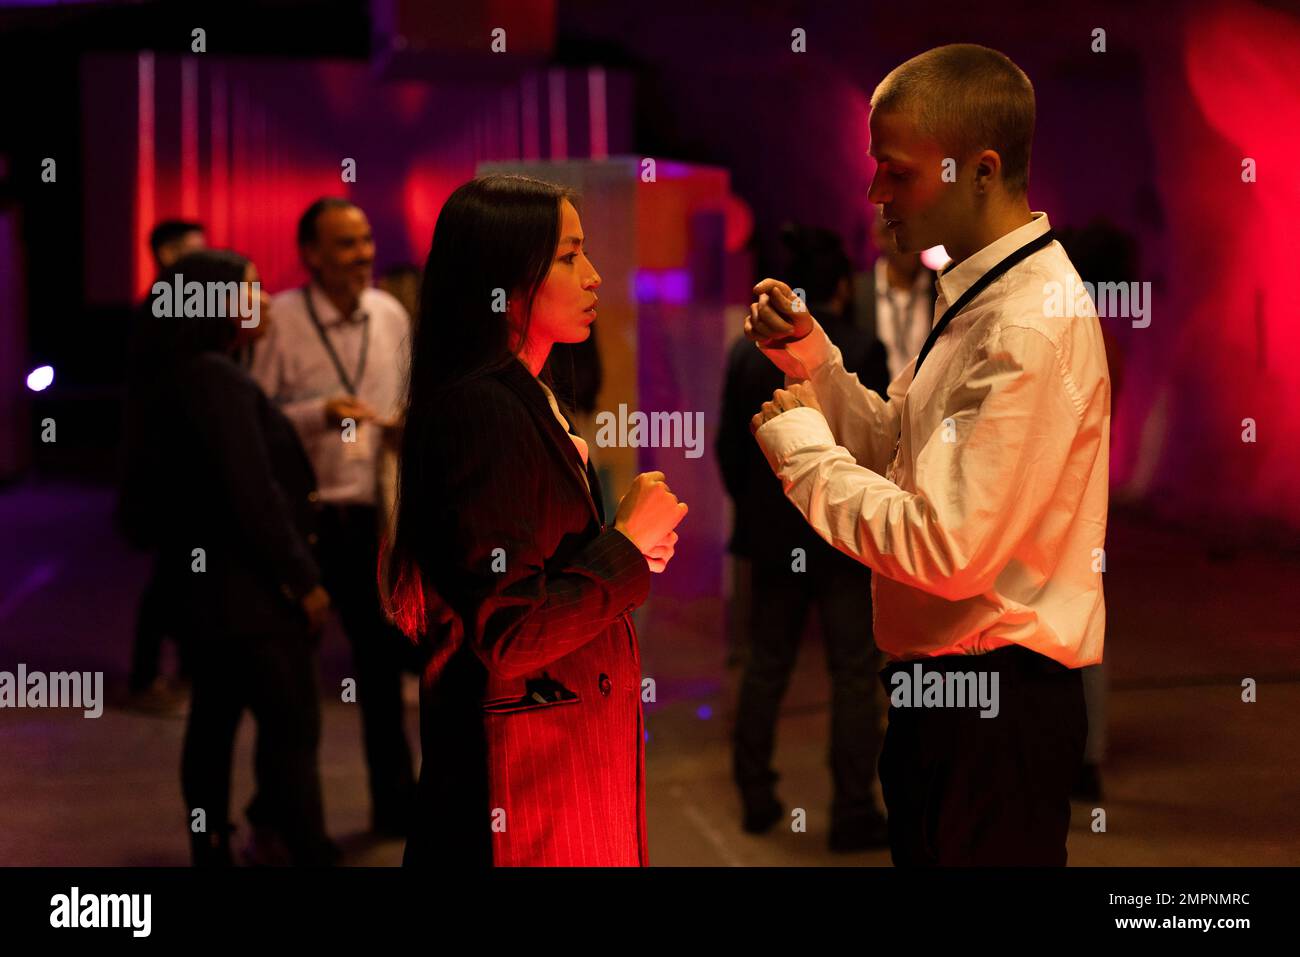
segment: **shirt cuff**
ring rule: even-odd
[[[804,406],[782,413],[760,426],[754,435],[774,471],[778,471],[785,463],[789,456],[799,451],[813,447],[830,448],[837,444],[825,418],[820,411]]]

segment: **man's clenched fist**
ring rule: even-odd
[[[754,415],[751,421],[751,431],[756,431],[762,424],[779,415],[794,408],[807,407],[822,411],[814,390],[808,382],[792,384],[789,389],[776,389],[771,400],[762,404],[760,412]]]
[[[755,285],[753,290],[758,299],[750,308],[750,315],[745,322],[745,335],[763,347],[777,347],[787,342],[800,340],[813,330],[813,318],[803,301],[794,295],[789,286],[779,280],[768,278]]]

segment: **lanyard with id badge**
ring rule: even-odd
[[[1020,262],[1054,242],[1054,232],[1049,229],[1046,233],[1021,246],[980,276],[945,312],[930,332],[918,356],[908,392],[915,383],[925,359],[938,339],[954,317],[991,284]],[[895,445],[886,477],[892,481],[901,445],[902,416],[900,416],[900,432]],[[903,415],[906,415],[906,398],[905,394]]]
[[[370,331],[369,314],[362,313],[362,339],[355,379],[349,375],[316,312],[309,286],[304,286],[303,293],[309,317],[319,336],[335,368],[341,383],[348,394],[356,399],[360,384],[365,372]],[[360,461],[368,460],[370,456],[369,446],[373,430],[367,423],[357,422],[354,430],[353,441],[344,441],[344,455],[346,459]]]

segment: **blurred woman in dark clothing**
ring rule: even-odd
[[[829,843],[833,851],[853,852],[889,846],[886,821],[876,801],[876,766],[883,738],[884,703],[876,675],[880,667],[872,633],[871,570],[823,541],[786,497],[750,430],[751,410],[784,383],[784,374],[743,336],[730,348],[715,448],[723,482],[735,506],[730,552],[749,569],[748,588],[736,596],[747,622],[744,661],[733,740],[733,774],[741,800],[743,830],[763,834],[786,816],[775,789],[780,775],[772,768],[779,714],[809,616],[815,606],[832,687],[829,762],[832,774]],[[808,306],[833,332],[846,368],[868,387],[884,394],[889,382],[886,347],[853,323],[852,266],[837,235],[827,230],[790,224],[781,231],[788,255],[783,272],[804,292]]]
[[[195,865],[231,865],[229,799],[233,745],[242,712],[250,709],[257,724],[256,767],[257,795],[246,811],[254,832],[249,852],[253,863],[333,864],[338,852],[325,835],[317,755],[320,725],[316,643],[329,604],[312,551],[315,477],[292,427],[232,356],[265,330],[270,300],[258,299],[259,323],[240,319],[254,302],[247,292],[259,276],[250,261],[229,251],[205,250],[185,256],[163,272],[150,309],[135,335],[127,414],[127,467],[118,514],[133,541],[157,547],[161,561],[174,569],[182,626],[192,649],[193,693],[182,759],[182,782]],[[201,315],[175,315],[172,282],[203,284]]]

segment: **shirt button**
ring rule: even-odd
[[[607,696],[610,694],[612,687],[612,683],[608,675],[603,673],[599,675],[598,683],[599,689],[602,695]]]

